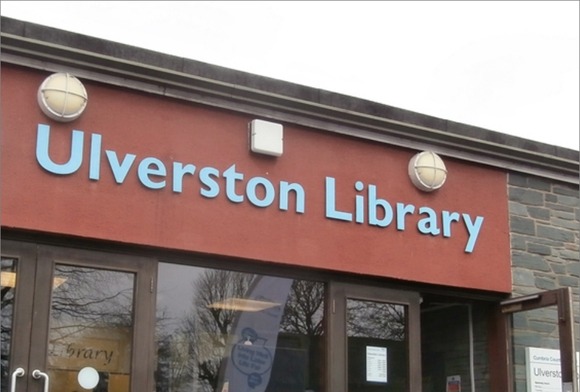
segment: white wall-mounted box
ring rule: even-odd
[[[257,153],[275,156],[281,156],[283,152],[283,126],[280,124],[257,119],[251,121],[250,126],[251,151]]]

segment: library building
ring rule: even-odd
[[[578,146],[559,147],[356,98],[10,18],[1,17],[1,391],[20,392],[577,392],[580,343],[580,219]]]

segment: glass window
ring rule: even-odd
[[[1,335],[0,339],[1,345],[1,375],[0,390],[8,390],[10,380],[9,369],[10,369],[9,362],[11,345],[14,304],[16,280],[16,271],[17,261],[14,259],[1,257],[1,270],[0,274],[1,280],[1,315],[0,319],[1,325]]]
[[[562,380],[560,358],[560,339],[558,325],[552,321],[558,319],[558,306],[551,306],[531,310],[518,312],[511,315],[513,360],[514,392],[520,392],[544,390],[557,390],[562,388]]]
[[[421,318],[422,348],[422,373],[423,392],[436,392],[446,388],[450,390],[471,390],[484,391],[489,388],[488,341],[488,305],[484,303],[470,303],[450,302],[435,298],[426,297],[422,305]]]
[[[158,277],[156,341],[157,346],[156,391],[175,391],[226,392],[244,391],[287,392],[324,391],[324,283],[165,263],[159,263]]]
[[[129,381],[132,346],[134,279],[134,274],[122,272],[72,266],[56,265],[53,280],[49,337],[48,367],[50,378],[50,391],[78,391],[78,375],[80,370],[88,368],[96,373],[94,391],[129,391]]]
[[[408,391],[408,385],[407,318],[407,307],[403,305],[365,300],[347,299],[347,323],[346,327],[348,339],[348,390],[361,392],[388,391]]]

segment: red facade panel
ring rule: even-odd
[[[407,174],[408,161],[419,152],[315,130],[289,124],[284,124],[284,152],[280,158],[250,153],[248,129],[252,116],[84,81],[90,98],[87,109],[79,119],[69,123],[57,123],[43,115],[36,101],[37,88],[49,74],[11,66],[2,66],[2,226],[7,227],[235,257],[436,284],[509,293],[511,289],[510,254],[506,175],[504,171],[443,157],[449,173],[444,187],[429,194],[414,188]]]

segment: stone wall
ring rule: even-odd
[[[526,175],[510,174],[508,180],[511,244],[513,295],[517,296],[566,287],[570,287],[573,293],[575,326],[576,348],[580,350],[580,299],[579,295],[580,277],[580,208],[579,187]],[[516,381],[516,391],[525,391],[525,348],[530,346],[557,349],[558,345],[557,311],[555,307],[514,314],[513,321],[514,357]]]

